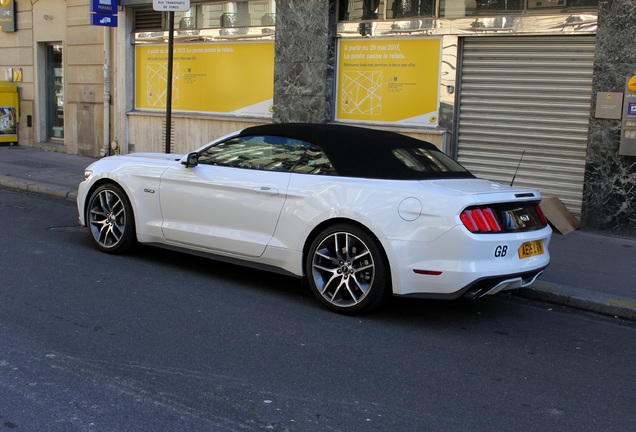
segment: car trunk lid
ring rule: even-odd
[[[473,202],[461,210],[459,217],[466,228],[473,233],[498,233],[531,231],[541,229],[547,226],[547,221],[539,206],[541,194],[536,190],[517,188],[482,179],[444,179],[440,180],[421,181],[429,185],[460,196],[469,196],[473,197]]]

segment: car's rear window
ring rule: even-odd
[[[333,149],[333,148],[324,149],[338,175],[342,176],[396,180],[419,180],[445,178],[474,178],[471,173],[450,157],[435,148],[412,146],[396,146],[389,143],[385,146],[378,146],[370,147],[367,152],[362,146],[352,146],[348,148]]]
[[[393,156],[403,163],[405,167],[415,172],[424,173],[447,173],[451,172],[461,173],[466,172],[466,169],[442,152],[421,148],[399,148],[392,151]]]

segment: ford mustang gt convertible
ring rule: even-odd
[[[548,247],[552,232],[540,208],[539,191],[517,188],[477,178],[430,143],[392,132],[343,125],[289,123],[250,127],[219,139],[185,155],[140,153],[102,158],[88,167],[77,198],[80,223],[88,228],[94,246],[107,253],[124,253],[139,242],[288,274],[305,279],[314,294],[327,308],[340,313],[358,313],[378,308],[389,295],[445,299],[467,296],[473,298],[530,285],[550,262]]]

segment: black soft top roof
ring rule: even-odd
[[[388,179],[413,179],[451,177],[473,177],[468,171],[460,172],[416,172],[408,168],[394,156],[393,149],[421,148],[441,153],[433,144],[404,135],[392,132],[352,126],[333,124],[295,123],[281,123],[250,127],[241,131],[240,136],[276,136],[300,140],[319,146],[324,151],[340,176]]]
[[[430,149],[437,149],[433,144],[393,132],[372,129],[345,125],[333,124],[299,123],[280,123],[251,127],[244,130],[239,134],[243,136],[252,135],[270,135],[302,140],[319,146],[326,151],[333,149],[337,151],[347,151],[346,148],[354,148],[358,150],[374,151],[379,148],[392,148],[422,147]]]

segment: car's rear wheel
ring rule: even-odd
[[[107,184],[101,186],[94,191],[89,200],[86,219],[93,241],[100,250],[110,253],[123,253],[129,250],[134,244],[136,240],[135,226],[132,208],[130,202],[125,193],[119,186],[112,184]]]
[[[353,225],[339,224],[325,229],[313,240],[306,257],[306,273],[309,285],[316,297],[328,308],[337,312],[346,314],[368,312],[380,306],[389,294],[390,290],[388,265],[382,249],[377,240],[363,230]]]

